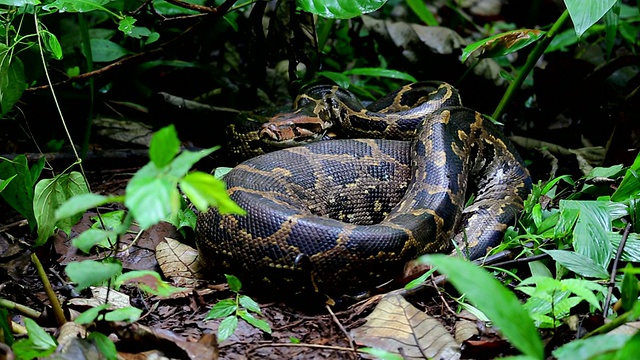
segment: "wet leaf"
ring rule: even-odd
[[[502,56],[515,52],[523,48],[540,39],[546,32],[540,30],[526,29],[519,29],[495,35],[469,45],[463,50],[462,59],[463,63],[474,51],[479,51],[478,58],[490,58]]]
[[[329,0],[325,1],[305,0],[297,0],[297,5],[305,11],[327,18],[344,19],[348,19],[377,10],[385,4],[387,0]]]

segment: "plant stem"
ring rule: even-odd
[[[32,252],[31,259],[36,268],[52,307],[54,315],[59,326],[61,326],[66,323],[66,319],[64,315],[64,312],[58,300],[57,296],[52,287],[49,281],[45,271],[36,254]]]
[[[538,60],[542,55],[554,37],[558,32],[569,16],[568,10],[565,10],[556,21],[543,39],[539,41],[533,50],[529,55],[526,62],[513,82],[509,86],[493,114],[492,118],[499,121],[505,110],[507,105],[512,99],[515,93],[521,86],[524,81],[531,71]]]

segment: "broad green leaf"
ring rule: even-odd
[[[471,44],[465,47],[461,58],[462,62],[466,61],[469,56],[476,51],[480,51],[478,58],[490,58],[503,56],[517,51],[537,41],[547,33],[541,30],[525,29],[520,29],[498,34]]]
[[[100,229],[87,229],[80,234],[72,240],[72,245],[85,253],[89,253],[91,249],[95,246],[100,246],[104,248],[111,248],[115,242],[116,236],[118,236],[114,232]]]
[[[605,41],[606,53],[607,59],[609,59],[616,39],[617,31],[619,23],[620,7],[620,1],[616,1],[609,11],[605,15],[604,19],[605,27]]]
[[[174,125],[169,125],[157,131],[153,136],[150,144],[149,155],[152,162],[159,168],[161,168],[169,164],[180,151],[180,143]]]
[[[62,59],[63,54],[62,53],[62,49],[60,44],[58,40],[55,35],[46,30],[41,30],[41,34],[43,42],[46,48],[54,57],[54,58],[59,60]]]
[[[229,196],[224,182],[207,173],[197,171],[187,174],[180,182],[180,188],[196,207],[199,211],[204,212],[210,207],[216,207],[220,213],[226,214],[229,213],[242,215],[246,213],[243,209],[238,206]]]
[[[103,39],[91,39],[90,42],[91,50],[91,54],[94,62],[111,62],[121,58],[129,54],[130,52],[121,46],[109,40]]]
[[[251,325],[271,335],[272,331],[272,330],[267,322],[263,320],[255,318],[253,315],[245,310],[241,310],[237,313],[241,318]]]
[[[56,209],[73,196],[89,192],[88,187],[82,174],[78,172],[72,172],[68,174],[61,174],[56,176],[52,179],[44,179],[38,182],[35,187],[33,205],[34,213],[38,226],[38,237],[35,245],[39,246],[45,243],[48,238],[53,234],[56,226],[66,234],[70,234],[71,227],[79,221],[82,215],[81,213],[56,221],[55,214]]]
[[[590,171],[588,175],[585,176],[585,179],[591,179],[601,177],[614,178],[620,175],[624,170],[623,165],[619,164],[614,166],[606,167],[595,167]]]
[[[24,66],[21,60],[17,57],[13,57],[9,48],[5,44],[0,44],[0,117],[2,117],[9,112],[20,98],[27,86],[25,78]]]
[[[135,174],[129,182],[126,188],[125,206],[127,206],[142,229],[147,229],[151,226],[158,223],[170,214],[180,209],[180,196],[177,188],[177,184],[176,180],[172,179],[162,172],[152,163],[148,163]]]
[[[212,147],[214,148],[205,149],[198,151],[184,151],[174,158],[170,165],[169,174],[177,178],[181,178],[186,175],[193,166],[195,164],[200,160],[219,148],[220,147]]]
[[[628,237],[626,241],[622,256],[622,261],[640,262],[640,234],[634,233],[629,233]],[[609,234],[609,238],[613,247],[617,249],[619,246],[622,239],[622,235],[616,232],[612,232]]]
[[[117,350],[115,345],[111,339],[105,335],[97,331],[93,331],[88,335],[87,339],[94,343],[99,353],[104,356],[106,360],[118,360],[118,355]]]
[[[607,353],[623,347],[626,342],[630,337],[630,335],[624,334],[606,334],[594,336],[586,339],[574,340],[552,351],[553,356],[558,360],[574,360],[597,359],[599,355],[603,355]]]
[[[104,204],[120,199],[120,197],[109,197],[97,194],[87,192],[87,193],[78,194],[70,198],[58,207],[55,212],[55,219],[56,221],[77,215],[79,213],[83,213],[90,209],[92,209]]]
[[[609,233],[612,229],[608,203],[607,201],[580,201],[562,200],[560,203],[560,212],[571,211],[571,212],[578,211],[578,217],[573,230],[573,245],[577,253],[584,255],[603,267],[606,268],[610,261],[613,251],[609,239]]]
[[[329,0],[325,1],[307,0],[296,0],[296,4],[305,11],[327,18],[343,19],[347,19],[359,16],[377,10],[385,4],[386,0]]]
[[[221,318],[228,316],[232,314],[237,310],[237,306],[235,301],[231,299],[225,299],[220,301],[215,304],[207,315],[206,314],[205,320]]]
[[[43,9],[48,11],[51,10],[57,10],[60,12],[87,12],[97,10],[106,10],[103,5],[109,2],[111,0],[57,0],[47,5],[43,6]]]
[[[249,311],[261,314],[261,310],[258,303],[248,296],[242,294],[239,298],[239,304],[243,307]]]
[[[563,0],[566,6],[574,26],[577,36],[581,37],[584,32],[603,17],[608,10],[615,4],[617,0],[598,0],[594,1],[576,0]]]
[[[32,340],[35,347],[40,350],[43,350],[51,348],[55,348],[57,345],[54,339],[39,326],[35,321],[25,316],[23,319],[30,340]]]
[[[561,250],[541,250],[548,254],[557,262],[563,266],[581,276],[602,279],[606,279],[609,277],[606,268],[596,263],[590,258],[576,252]]]
[[[130,323],[137,321],[140,317],[142,313],[142,310],[134,307],[127,307],[121,308],[108,312],[104,316],[105,321],[124,321]]]
[[[160,276],[157,272],[149,270],[139,270],[135,271],[130,271],[115,278],[115,283],[117,286],[128,283],[135,283],[142,290],[149,294],[161,297],[168,297],[176,293],[184,291],[186,289],[172,286],[166,282],[162,280]]]
[[[107,309],[112,305],[108,304],[103,304],[89,309],[80,314],[78,317],[74,319],[74,322],[81,325],[86,324],[90,324],[94,322],[100,313],[101,312]]]
[[[34,215],[33,208],[34,185],[44,165],[44,158],[39,159],[29,170],[27,158],[23,155],[18,155],[12,160],[8,160],[0,161],[0,177],[5,178],[11,177],[17,175],[6,187],[0,194],[6,202],[28,220],[31,230],[35,229],[37,223]]]
[[[80,291],[90,286],[102,284],[104,282],[114,277],[123,270],[120,263],[114,263],[100,262],[92,260],[86,260],[79,262],[72,262],[68,264],[65,270],[71,280],[76,283],[76,290]]]
[[[594,309],[600,310],[601,308],[598,299],[594,293],[594,291],[604,295],[606,291],[606,288],[599,284],[588,280],[579,279],[575,279],[569,278],[561,281],[563,288],[570,291],[583,299],[589,303]]]
[[[438,271],[446,275],[459,292],[464,293],[469,300],[489,317],[501,331],[504,336],[517,348],[525,354],[537,359],[544,359],[544,348],[536,329],[530,320],[528,314],[514,294],[484,270],[477,267],[465,260],[440,254],[421,256],[420,262],[428,263],[436,267]]]
[[[236,276],[232,275],[225,274],[225,276],[230,288],[233,292],[239,292],[242,286],[241,282],[240,281]]]
[[[2,192],[7,186],[11,181],[12,180],[17,176],[17,174],[13,174],[15,175],[11,176],[5,180],[0,179],[0,192]]]
[[[225,175],[234,168],[228,167],[217,167],[214,172],[213,176],[219,179],[222,179],[224,175]]]
[[[640,332],[636,332],[624,345],[621,349],[616,352],[612,360],[621,360],[632,359],[636,357],[640,354]]]
[[[343,72],[344,75],[359,75],[375,77],[383,77],[397,79],[401,79],[413,82],[418,81],[414,77],[404,72],[401,72],[396,70],[380,68],[355,68]]]
[[[611,201],[618,202],[625,201],[630,198],[637,197],[640,195],[640,153],[636,158],[632,166],[627,170],[623,179],[621,183],[614,193],[611,197]]]
[[[118,228],[122,225],[127,213],[123,210],[115,210],[102,214],[99,216],[92,216],[91,219],[94,222],[91,227],[92,229],[107,230],[119,230]]]
[[[635,274],[633,274],[630,272],[625,272],[623,278],[621,288],[621,298],[622,306],[625,311],[629,311],[633,309],[638,297],[638,280]],[[634,267],[630,264],[627,264],[625,269],[626,271]]]
[[[229,316],[220,322],[218,329],[218,341],[221,342],[225,340],[230,337],[234,333],[237,328],[238,324],[238,318],[235,316]]]

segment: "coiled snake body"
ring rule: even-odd
[[[227,215],[211,210],[199,216],[196,229],[198,247],[202,256],[216,271],[235,274],[243,281],[278,291],[289,290],[307,290],[336,295],[368,289],[398,275],[406,261],[425,253],[448,251],[454,238],[470,259],[483,256],[489,248],[499,242],[506,227],[513,223],[531,186],[531,180],[521,160],[508,142],[492,124],[475,111],[459,106],[458,92],[446,83],[426,82],[406,86],[365,108],[348,92],[337,87],[324,86],[312,88],[297,99],[292,113],[278,115],[261,132],[274,143],[315,140],[328,131],[337,131],[341,136],[407,139],[412,141],[381,139],[348,139],[323,141],[277,151],[251,159],[237,166],[225,176],[229,194],[248,213],[244,216]],[[472,204],[464,208],[469,183],[477,194]]]

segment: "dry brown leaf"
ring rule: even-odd
[[[163,273],[166,277],[172,280],[176,286],[185,287],[193,287],[197,284],[202,265],[198,260],[198,251],[191,247],[171,238],[165,237],[165,240],[159,243],[156,248],[156,258]]]
[[[457,5],[464,9],[468,9],[469,12],[474,15],[485,16],[494,16],[499,15],[501,10],[502,4],[505,0],[459,0]]]
[[[361,327],[351,330],[351,335],[358,344],[384,350],[401,355],[406,359],[459,359],[461,355],[459,346],[443,325],[433,318],[408,303],[402,296],[390,293],[385,296],[370,315],[366,317],[367,322]]]
[[[470,339],[473,337],[480,335],[480,331],[477,325],[477,317],[471,313],[466,310],[464,310],[459,314],[460,318],[456,322],[455,327],[454,336],[457,343],[461,344],[465,341]]]
[[[93,308],[105,304],[105,300],[108,292],[109,308],[112,310],[131,306],[130,297],[124,293],[111,289],[110,290],[106,287],[91,287],[92,297],[90,298],[72,298],[67,303],[77,306]]]

